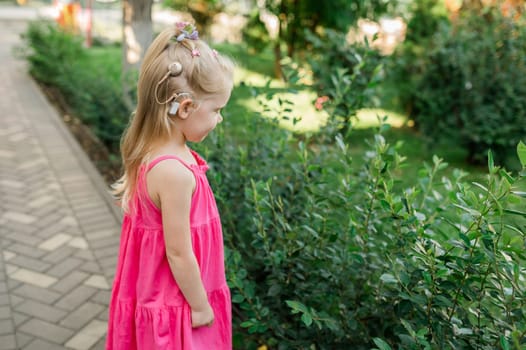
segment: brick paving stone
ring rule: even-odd
[[[59,309],[50,305],[31,300],[27,300],[15,307],[16,311],[32,317],[35,317],[47,321],[55,323],[67,316],[67,312]]]
[[[55,305],[56,306],[70,311],[78,307],[83,303],[87,301],[90,297],[96,293],[97,289],[95,288],[83,285],[80,285],[73,290],[68,294],[61,298]]]
[[[0,336],[0,350],[15,350],[16,348],[16,340],[14,334],[9,334],[11,335],[4,335]]]
[[[23,350],[63,350],[66,349],[62,346],[40,339],[34,339],[33,341],[23,348]]]
[[[96,343],[105,335],[106,331],[107,323],[97,320],[93,320],[87,325],[78,333],[66,343],[66,346],[78,350],[88,350]]]
[[[14,325],[11,319],[6,319],[4,320],[0,320],[0,335],[12,334],[14,330]]]
[[[70,273],[62,278],[56,283],[49,287],[58,292],[65,293],[71,290],[75,287],[82,283],[90,276],[88,273],[76,270]]]
[[[66,275],[79,266],[84,263],[84,261],[80,259],[72,257],[68,257],[58,264],[57,264],[50,269],[46,271],[46,274],[59,278],[61,278]]]
[[[18,266],[7,263],[5,265],[5,271],[8,276],[10,275],[20,268]]]
[[[47,252],[34,247],[29,246],[24,244],[16,243],[13,244],[9,246],[9,251],[12,253],[17,253],[34,258],[39,258],[46,254]],[[4,260],[8,260],[10,259],[6,259],[4,256]]]
[[[90,350],[105,350],[105,348],[106,336],[105,336],[99,340]]]
[[[40,229],[39,236],[43,236],[46,234],[47,230],[58,233],[62,232],[66,229],[65,225],[59,222],[60,218],[62,217],[62,213],[54,213],[44,217],[35,224]],[[48,235],[44,236],[48,238]]]
[[[34,340],[34,337],[28,335],[21,332],[16,332],[16,339],[17,347],[18,349],[22,348]]]
[[[19,287],[22,283],[22,282],[15,280],[9,278],[7,282],[7,284],[9,291],[11,291]]]
[[[44,206],[49,206],[50,204],[55,202],[55,198],[52,196],[48,195],[44,195],[36,198],[27,203],[27,206],[31,208],[36,209],[40,208]]]
[[[64,216],[60,221],[59,223],[62,224],[66,225],[71,226],[77,227],[78,226],[78,222],[73,216],[67,215],[69,216]]]
[[[80,268],[82,271],[87,272],[91,274],[99,273],[100,271],[100,266],[94,261],[89,261],[85,263],[84,263]]]
[[[38,235],[44,237],[49,237],[55,234],[62,233],[69,229],[66,225],[60,222],[55,222],[51,225],[47,225],[38,230]]]
[[[97,316],[105,307],[101,305],[91,302],[86,302],[76,309],[66,317],[60,321],[60,325],[70,328],[76,329],[80,329]]]
[[[42,240],[42,239],[36,236],[18,231],[19,232],[14,232],[7,235],[7,238],[22,244],[27,244],[33,246],[35,246],[39,244]],[[36,230],[32,229],[31,231],[32,233]]]
[[[10,306],[0,306],[0,320],[10,319],[11,315],[11,311]]]
[[[13,312],[13,321],[16,327],[17,327],[27,321],[30,317],[30,316],[21,313],[15,312]]]
[[[91,251],[87,249],[80,249],[73,255],[76,257],[84,260],[91,261],[95,260],[95,257]]]
[[[23,224],[31,224],[35,222],[38,218],[34,216],[18,212],[12,211],[8,211],[3,214],[3,218],[12,221],[17,222]]]
[[[84,250],[87,252],[90,252],[86,250],[89,248],[88,242],[83,238],[81,237],[76,237],[72,239],[67,243],[71,247]]]
[[[115,255],[115,248],[114,246],[110,246],[110,247],[101,248],[94,250],[94,254],[96,258],[100,259],[108,257],[114,257]]]
[[[17,256],[10,260],[9,263],[26,269],[31,270],[31,272],[37,272],[41,273],[47,269],[51,266],[50,264],[42,261],[42,260],[29,257],[21,255],[17,255]],[[33,274],[30,278],[37,277]],[[28,282],[22,279],[15,278],[26,282]],[[16,277],[11,277],[14,278]]]
[[[20,326],[19,329],[27,334],[32,335],[53,342],[60,344],[64,343],[68,339],[75,333],[72,330],[41,320],[33,318],[29,320]]]
[[[97,316],[97,319],[107,322],[109,317],[109,313],[108,310],[106,310],[102,312]]]
[[[10,294],[9,297],[10,303],[12,307],[14,307],[19,304],[25,300],[24,298],[21,298],[13,294]]]
[[[103,231],[107,230],[112,232],[112,234],[116,234],[114,233],[119,229],[114,225],[116,224],[109,222],[101,221],[88,225],[86,225],[81,223],[81,226],[85,233],[86,232],[90,232]],[[87,235],[88,239],[90,239],[90,235]]]
[[[115,245],[118,245],[120,241],[120,237],[116,236],[112,236],[105,238],[96,240],[92,240],[91,245],[90,245],[92,249],[97,250],[98,250],[105,247],[111,246],[111,248],[114,252],[114,249]]]
[[[109,228],[100,230],[88,231],[86,235],[87,236],[89,240],[93,240],[100,239],[104,237],[108,237],[116,234],[116,229],[112,227],[113,228]]]
[[[20,241],[23,243],[23,239],[27,239],[29,238],[28,244],[31,244],[31,235],[38,229],[33,225],[23,224],[18,222],[7,220],[5,224],[3,225],[7,230],[8,228],[8,235],[6,235],[6,237],[14,240],[14,238],[11,238],[10,235],[19,235],[23,234],[27,237],[25,237]]]
[[[107,290],[109,289],[109,285],[105,277],[101,275],[93,275],[83,282],[84,285],[86,285],[97,288],[98,289]]]
[[[40,287],[27,284],[22,284],[21,286],[13,290],[12,294],[25,298],[28,298],[46,303],[51,304],[58,300],[61,296],[61,294],[46,288],[42,288]]]
[[[10,278],[22,282],[32,284],[37,286],[46,288],[55,283],[58,280],[54,277],[41,273],[30,270],[24,268],[20,268],[13,273],[9,275]]]
[[[99,304],[103,305],[108,306],[111,294],[111,291],[109,290],[99,290],[90,300]]]
[[[57,263],[61,261],[70,256],[76,252],[76,249],[68,246],[62,246],[61,249],[54,251],[43,257],[42,256],[42,260],[51,263]]]

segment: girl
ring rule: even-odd
[[[194,26],[187,23],[180,23],[160,33],[147,51],[141,69],[138,85],[138,105],[130,124],[123,137],[121,148],[125,174],[114,186],[115,192],[120,198],[124,211],[120,250],[111,298],[106,349],[173,350],[214,350],[231,349],[231,299],[225,276],[221,224],[213,194],[209,186],[205,173],[208,168],[206,162],[186,145],[187,141],[200,142],[222,121],[221,110],[229,99],[233,84],[233,63],[213,50],[199,38]]]

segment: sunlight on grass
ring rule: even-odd
[[[319,111],[314,107],[314,102],[318,96],[314,90],[310,90],[308,87],[295,93],[286,91],[276,92],[271,101],[267,101],[267,92],[270,92],[286,88],[286,83],[276,79],[269,80],[267,76],[239,66],[236,69],[234,78],[236,85],[242,84],[258,88],[263,88],[263,92],[259,96],[246,98],[238,103],[249,111],[260,112],[262,116],[271,119],[279,117],[279,125],[282,127],[292,131],[301,133],[318,131],[327,122],[328,114],[325,110]],[[379,108],[365,108],[358,112],[358,119],[354,127],[360,129],[370,128],[378,125],[378,116],[381,117],[387,116],[387,123],[396,128],[402,127],[406,121],[406,117],[398,113]],[[279,99],[283,101],[288,101],[291,103],[285,102],[280,107]]]
[[[235,68],[234,77],[235,84],[238,84],[242,82],[248,85],[256,87],[264,87],[269,79],[269,77],[263,74],[239,66]],[[276,79],[271,79],[271,86],[274,87],[285,88],[285,83]]]
[[[357,114],[358,120],[357,124],[353,127],[360,129],[374,127],[379,125],[378,121],[378,117],[382,118],[387,115],[386,123],[390,124],[392,127],[399,128],[403,126],[406,122],[407,118],[401,114],[391,111],[379,108],[365,108],[360,110],[359,110]]]

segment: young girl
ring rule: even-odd
[[[229,99],[233,84],[233,64],[199,39],[194,26],[187,23],[180,23],[160,33],[146,53],[138,84],[138,103],[136,112],[123,137],[121,149],[125,173],[115,186],[115,193],[120,197],[124,212],[120,249],[110,304],[106,349],[173,350],[214,350],[231,349],[231,306],[230,293],[225,278],[221,224],[214,197],[206,177],[207,163],[186,145],[187,141],[200,142],[222,121],[221,110]]]

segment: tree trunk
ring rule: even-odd
[[[137,75],[139,69],[145,52],[152,40],[153,36],[152,13],[152,8],[153,0],[123,0],[122,26],[123,30],[122,51],[122,83],[124,100],[128,107],[133,108],[133,104],[130,92]]]
[[[300,17],[300,4],[298,0],[293,0],[292,3],[293,14],[292,18],[287,25],[289,34],[287,42],[288,54],[289,58],[293,58],[295,53],[295,45],[298,38],[298,28],[301,24]]]
[[[282,56],[281,51],[281,44],[284,40],[286,43],[286,27],[287,23],[286,12],[287,8],[286,4],[286,0],[281,0],[280,6],[277,17],[278,17],[278,33],[274,47],[274,67],[275,75],[277,79],[283,79],[283,74],[281,66],[281,60]]]

